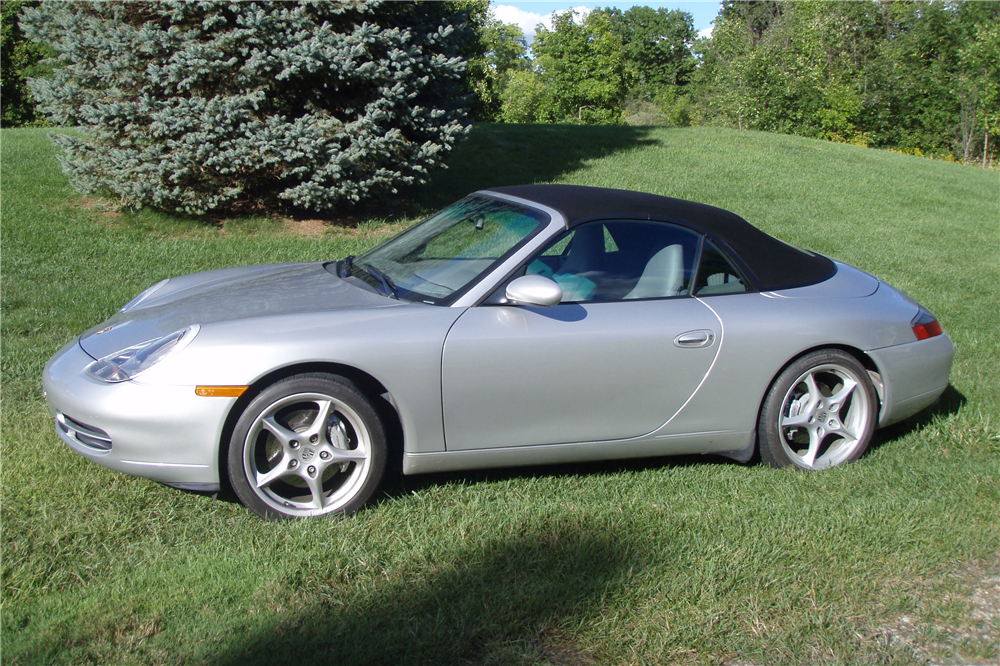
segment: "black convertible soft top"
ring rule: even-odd
[[[668,197],[630,191],[569,185],[522,185],[491,188],[485,191],[516,197],[548,207],[561,213],[570,227],[589,221],[609,219],[647,219],[673,222],[706,234],[726,249],[749,274],[747,276],[758,290],[769,291],[810,285],[826,280],[836,272],[836,264],[826,257],[796,248],[770,236],[731,212],[711,206]]]

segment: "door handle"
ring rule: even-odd
[[[713,331],[704,329],[685,332],[679,335],[673,341],[674,345],[681,348],[695,348],[706,347],[712,344],[715,336]]]

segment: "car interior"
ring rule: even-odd
[[[669,223],[640,220],[621,220],[585,223],[563,234],[529,264],[526,274],[536,274],[551,278],[563,287],[563,302],[610,301],[672,297],[689,294],[701,235]],[[706,242],[696,291],[697,296],[747,291],[746,283],[729,261],[712,243]]]

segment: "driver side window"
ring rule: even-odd
[[[557,238],[528,264],[527,273],[545,276],[557,282],[563,289],[563,303],[665,298],[688,294],[699,237],[692,231],[667,223],[642,220],[616,220],[585,223],[568,231]]]

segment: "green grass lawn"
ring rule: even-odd
[[[929,658],[995,664],[1000,620],[973,614],[987,579],[1000,571],[1000,173],[798,137],[704,128],[650,129],[619,127],[479,126],[430,185],[410,191],[372,220],[361,215],[352,226],[237,218],[212,224],[148,211],[119,213],[70,189],[43,130],[4,130],[0,136],[2,231],[2,497],[2,658],[9,664],[515,664],[918,664]],[[877,434],[872,452],[855,464],[816,474],[740,465],[706,457],[408,477],[388,487],[382,498],[350,519],[266,524],[235,503],[184,493],[97,467],[74,454],[57,439],[41,394],[40,369],[57,348],[112,313],[144,287],[171,275],[236,265],[335,258],[360,252],[420,216],[477,188],[528,182],[561,182],[633,189],[700,201],[729,209],[781,239],[852,263],[902,288],[936,314],[958,348],[950,388],[939,407]]]

